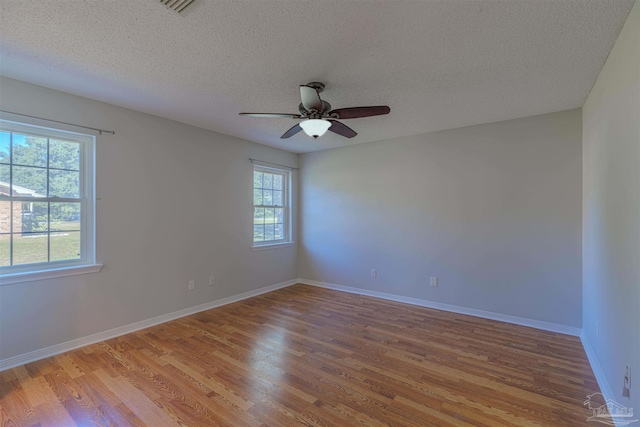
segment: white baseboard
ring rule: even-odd
[[[288,281],[279,283],[263,287],[236,295],[198,305],[137,322],[69,341],[8,358],[0,360],[0,372],[18,366],[69,351],[98,342],[113,338],[162,323],[203,311],[249,298],[272,291],[290,286],[299,282],[295,279]]]
[[[579,336],[590,364],[595,376],[601,392],[604,396],[606,400],[607,399],[615,400],[615,397],[602,368],[600,364],[596,354],[593,349],[593,348],[584,333]]]
[[[362,295],[368,296],[440,310],[510,323],[534,328],[542,330],[560,333],[580,337],[582,330],[579,328],[514,316],[480,310],[425,300],[363,289],[300,278],[297,282],[309,285]]]
[[[403,296],[317,281],[300,278],[264,287],[251,291],[187,308],[91,335],[0,360],[0,371],[8,369],[85,346],[150,327],[165,322],[269,292],[299,283],[378,298],[477,317],[501,321],[553,332],[576,336],[581,336],[581,329],[573,327],[479,310]],[[583,344],[603,394],[608,397],[612,395],[592,350],[588,343],[583,338]]]

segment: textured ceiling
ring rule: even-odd
[[[180,16],[154,0],[0,0],[1,75],[145,112],[295,152],[304,152],[581,107],[585,100],[633,4],[633,0],[469,0],[409,1],[199,0]],[[278,137],[296,122],[292,120],[238,117],[239,111],[296,113],[299,102],[298,85],[312,81],[326,82],[327,87],[321,96],[335,108],[384,104],[392,107],[390,115],[344,121],[360,134],[351,140],[330,133],[315,141],[302,133],[284,141]]]

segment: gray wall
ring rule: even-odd
[[[612,398],[624,405],[635,409],[636,417],[640,411],[640,1],[634,7],[602,71],[583,108],[584,159],[583,172],[583,253],[584,301],[583,338],[592,347],[613,394]],[[621,396],[625,366],[631,367],[631,400]]]
[[[576,327],[582,323],[581,268],[581,110],[563,112],[306,154],[301,156],[299,277],[320,281]],[[436,288],[429,286],[429,276],[437,276],[441,285]],[[378,278],[370,278],[370,269],[378,269]]]
[[[252,167],[249,157],[293,166],[297,166],[297,155],[137,112],[9,79],[3,78],[0,82],[1,109],[113,130],[117,134],[97,137],[97,221],[97,259],[105,265],[102,272],[43,281],[0,286],[0,359],[6,358],[214,300],[295,278],[297,274],[296,247],[251,252],[252,228]],[[190,292],[185,289],[190,279],[196,280],[196,289]],[[216,277],[217,284],[211,289],[207,280],[213,273]]]

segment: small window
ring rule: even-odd
[[[93,169],[95,140],[93,136],[0,120],[0,274],[39,272],[62,268],[95,264],[94,219],[94,180]]]
[[[253,173],[253,208],[254,212],[253,235],[253,243],[254,247],[291,243],[290,220],[290,171],[281,169],[254,164]]]

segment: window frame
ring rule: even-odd
[[[251,179],[252,186],[251,193],[252,215],[252,250],[259,250],[291,246],[294,244],[292,234],[292,173],[290,169],[256,161],[252,161],[253,165]],[[283,211],[283,239],[274,240],[258,241],[254,240],[255,208],[268,208],[270,207],[282,207]],[[282,206],[276,205],[254,205],[254,188],[253,180],[255,172],[260,172],[281,175],[283,176],[283,202]]]
[[[80,259],[51,261],[0,267],[0,285],[9,284],[99,271],[102,265],[96,263],[95,214],[95,154],[96,136],[57,128],[26,123],[13,120],[0,119],[0,131],[25,134],[50,139],[56,139],[79,143],[79,198],[49,197],[26,197],[0,196],[0,200],[16,203],[33,203],[40,202],[44,203],[59,202],[80,203]],[[48,162],[46,171],[50,170]],[[9,165],[13,165],[12,158]],[[48,235],[52,231],[47,229]],[[49,162],[49,153],[46,160]]]

